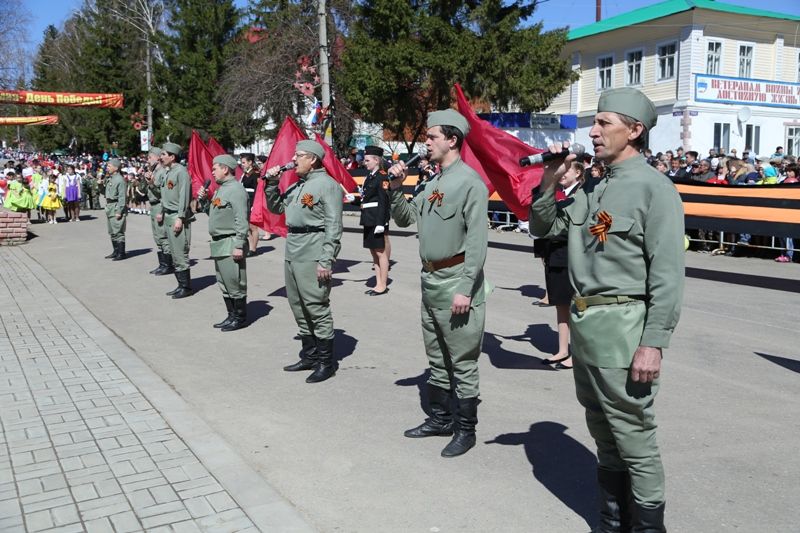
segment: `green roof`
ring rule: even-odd
[[[585,26],[570,30],[568,34],[568,40],[574,40],[638,24],[678,13],[695,9],[704,9],[715,11],[760,17],[781,19],[795,21],[800,21],[800,17],[791,15],[718,2],[714,0],[668,0],[628,12]]]

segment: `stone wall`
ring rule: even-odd
[[[9,211],[5,209],[0,208],[0,245],[11,245],[24,244],[27,239],[27,232],[29,223],[27,213],[21,213]]]

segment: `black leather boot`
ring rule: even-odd
[[[629,533],[631,525],[629,504],[630,494],[630,479],[627,471],[614,471],[598,466],[597,474],[599,493],[599,502],[600,520],[593,533]]]
[[[451,397],[450,391],[427,383],[428,394],[431,416],[422,424],[404,432],[404,436],[411,438],[419,438],[435,436],[449,436],[453,435],[453,417],[450,405]]]
[[[164,256],[163,252],[159,251],[157,251],[158,263],[159,263],[157,267],[149,272],[149,274],[155,274],[164,268]]]
[[[172,274],[175,272],[171,254],[163,253],[163,259],[164,263],[158,268],[154,274],[157,276]]]
[[[224,332],[233,331],[247,327],[246,298],[240,298],[238,299],[233,299],[233,319],[226,325],[220,329]]]
[[[181,273],[177,271],[173,273],[176,279],[177,284],[176,288],[166,293],[167,294],[165,295],[172,296],[177,293],[180,289],[180,279],[179,274]]]
[[[185,271],[176,272],[176,277],[178,278],[179,286],[177,292],[171,295],[173,299],[179,299],[191,296],[195,293],[191,287],[191,282],[190,269],[183,270]]]
[[[634,504],[633,511],[633,526],[631,530],[632,533],[666,533],[666,529],[664,523],[664,517],[665,505],[663,502],[660,506],[653,508],[646,508],[638,504]]]
[[[317,339],[316,345],[317,359],[314,371],[311,375],[306,378],[306,383],[315,383],[324,381],[332,377],[336,373],[335,363],[333,359],[333,348],[334,338],[328,339]]]
[[[316,338],[312,335],[300,335],[302,346],[300,360],[292,365],[284,366],[283,371],[292,372],[310,370],[314,370],[316,363],[317,354],[316,347]]]
[[[441,457],[454,457],[462,455],[476,445],[476,437],[475,428],[478,422],[477,415],[477,407],[480,399],[476,398],[457,398],[457,405],[453,439],[441,452]]]
[[[228,297],[223,297],[228,314],[226,319],[218,323],[213,324],[213,328],[221,328],[229,324],[233,319],[233,300]]]
[[[112,259],[113,261],[117,261],[126,259],[125,242],[126,241],[116,242],[117,252],[117,256]]]
[[[112,244],[112,249],[113,249],[112,253],[104,257],[104,258],[108,259],[112,259],[116,257],[118,253],[117,249],[116,242],[112,240],[111,242]]]

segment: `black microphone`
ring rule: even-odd
[[[279,172],[284,172],[288,170],[294,169],[296,167],[295,163],[291,162],[287,163],[288,164],[283,165],[279,168]]]
[[[203,187],[203,189],[207,191],[211,183],[211,179],[207,179],[204,184]]]
[[[421,159],[427,157],[428,153],[427,147],[424,145],[419,148],[417,153],[413,155],[410,159],[405,162],[406,167],[410,167],[415,164]]]
[[[559,159],[564,159],[567,155],[572,154],[579,156],[583,155],[585,153],[585,149],[583,145],[576,143],[571,145],[568,149],[564,149],[560,152],[554,153],[549,151],[545,151],[539,154],[535,154],[519,159],[519,165],[522,166],[539,165],[551,161]]]

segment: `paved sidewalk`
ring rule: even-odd
[[[0,531],[7,533],[18,531],[96,531],[100,532],[171,531],[180,532],[199,531],[220,532],[269,530],[310,531],[294,510],[232,452],[135,354],[21,249],[3,247],[0,254],[4,267],[0,290],[0,392]],[[236,489],[229,493],[221,481]]]

